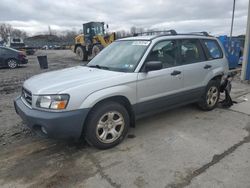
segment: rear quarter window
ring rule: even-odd
[[[216,59],[223,58],[223,54],[221,49],[217,41],[216,40],[212,40],[206,39],[204,40],[203,41],[203,42],[209,57],[207,58],[212,59]]]

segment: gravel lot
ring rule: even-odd
[[[138,121],[136,127],[130,129],[128,137],[118,146],[109,150],[97,150],[82,142],[77,143],[44,139],[38,137],[29,131],[14,110],[13,99],[19,95],[23,81],[33,75],[48,71],[84,64],[76,59],[74,54],[68,50],[49,51],[37,51],[35,55],[48,54],[49,70],[40,70],[36,56],[29,56],[29,64],[14,70],[0,69],[0,157],[0,187],[85,187],[95,188],[124,187],[174,187],[178,188],[185,187],[237,187],[250,188],[250,103],[246,100],[250,98],[250,85],[241,83],[237,78],[233,84],[232,97],[239,103],[230,109],[218,108],[210,112],[202,112],[193,105],[187,106],[172,110]]]

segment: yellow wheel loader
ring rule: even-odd
[[[104,22],[90,22],[83,24],[83,34],[78,35],[75,39],[74,53],[76,53],[76,54],[79,59],[79,60],[86,61],[89,59],[91,59],[99,53],[103,48],[107,46],[115,40],[115,33],[107,34],[105,31],[104,26]],[[107,27],[108,29],[108,24]]]

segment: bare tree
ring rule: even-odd
[[[75,31],[73,30],[67,30],[60,32],[63,34],[60,36],[59,37],[62,41],[70,43],[74,43],[74,41],[75,37],[79,34]]]
[[[23,39],[27,38],[28,35],[27,34],[25,31],[22,31],[18,29],[13,29],[11,32],[11,36],[17,38],[22,38]]]
[[[138,29],[134,26],[130,28],[130,32],[132,35],[136,34],[137,30]]]
[[[0,35],[3,41],[6,42],[8,41],[8,37],[21,38],[23,39],[27,37],[27,33],[24,31],[17,29],[13,28],[10,24],[1,23],[3,24],[0,23]]]
[[[131,35],[129,31],[121,30],[120,31],[116,31],[116,37],[117,39],[126,37],[131,36]]]
[[[12,30],[12,26],[9,24],[8,24],[2,23],[4,24],[0,24],[0,35],[3,41],[6,42],[8,41],[8,37],[10,36]]]
[[[138,33],[142,33],[146,31],[145,30],[144,28],[137,28],[136,32]]]

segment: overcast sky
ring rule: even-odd
[[[223,34],[229,34],[231,21],[233,0],[130,0],[44,0],[0,0],[0,22],[10,23],[16,28],[24,30],[31,34],[35,34],[39,32],[48,30],[48,25],[55,30],[80,30],[83,23],[90,21],[103,21],[109,24],[110,30],[115,31],[124,29],[129,30],[131,26],[148,28],[175,29],[180,32],[195,31],[207,31],[214,35]],[[234,32],[235,35],[245,33],[246,27],[247,16],[248,0],[236,0],[236,6]]]

